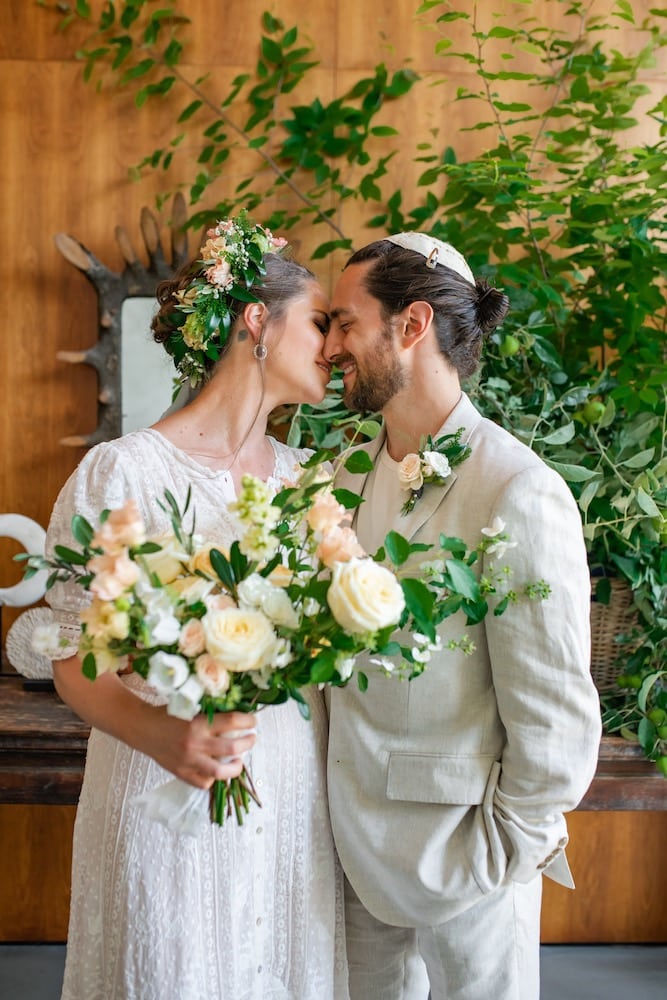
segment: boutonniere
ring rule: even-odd
[[[411,492],[401,509],[401,514],[406,515],[412,511],[417,501],[422,495],[426,483],[443,485],[451,474],[453,467],[465,460],[472,453],[469,445],[460,443],[464,428],[459,428],[456,432],[433,440],[430,435],[423,439],[418,453],[410,453],[405,456],[398,467],[398,476],[402,488]]]

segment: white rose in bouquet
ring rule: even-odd
[[[404,609],[405,603],[401,587],[393,573],[370,558],[362,559],[354,558],[347,562],[334,564],[327,599],[335,619],[344,629],[356,634],[373,632],[398,622]]]
[[[222,663],[231,672],[258,671],[272,660],[277,650],[278,640],[269,620],[261,611],[236,608],[225,608],[221,610],[209,610],[202,619],[208,652]]]

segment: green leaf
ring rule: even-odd
[[[663,670],[659,670],[651,673],[645,677],[637,694],[637,704],[641,711],[645,712],[647,709],[648,697],[651,690],[659,680],[667,675],[667,671]]]
[[[657,737],[657,732],[654,724],[649,718],[643,717],[639,724],[637,734],[640,744],[646,755],[650,755],[654,749]]]
[[[636,469],[643,468],[651,462],[655,453],[655,448],[648,448],[621,462],[620,465],[627,468]]]
[[[568,482],[586,482],[598,474],[595,471],[584,468],[586,467],[551,461],[548,457],[544,457],[547,464],[556,471]]]
[[[81,546],[86,547],[91,544],[94,532],[89,522],[80,515],[76,514],[72,517],[71,526],[72,534],[74,538]]]
[[[184,122],[190,118],[203,104],[202,100],[196,99],[198,100],[193,101],[188,105],[177,119],[178,123]]]
[[[211,565],[223,584],[228,590],[233,591],[237,581],[229,560],[217,549],[211,549],[209,556]]]
[[[407,539],[396,531],[390,531],[385,538],[384,545],[386,553],[391,561],[395,566],[399,566],[406,562],[411,552],[410,545]]]
[[[357,671],[357,679],[358,687],[361,692],[366,692],[368,688],[368,678],[366,674],[361,671]]]
[[[353,509],[361,505],[364,501],[362,497],[353,492],[343,488],[334,488],[333,494],[338,502],[347,509]]]
[[[249,561],[246,556],[242,553],[238,542],[234,541],[230,550],[230,560],[234,575],[236,580],[242,580],[246,575],[249,565]]]
[[[478,601],[480,597],[479,584],[474,574],[468,566],[459,560],[453,559],[448,559],[445,563],[445,573],[449,578],[454,592],[472,601]]]
[[[420,580],[415,578],[404,578],[400,583],[408,609],[418,626],[420,631],[432,638],[434,637],[433,610],[435,601],[434,593]]]
[[[74,565],[86,565],[88,560],[86,556],[71,549],[65,546],[57,545],[54,548],[54,553],[57,558]]]
[[[636,495],[636,500],[639,507],[649,516],[659,518],[661,517],[661,511],[655,502],[645,491],[642,487],[638,487]]]
[[[361,474],[371,472],[374,466],[371,458],[365,450],[361,449],[350,454],[344,462],[344,468],[349,472],[355,474]]]
[[[280,45],[273,40],[267,37],[263,37],[261,41],[261,49],[262,55],[266,61],[274,65],[278,65],[282,62],[283,56],[283,51]]]
[[[82,672],[88,679],[94,681],[97,676],[96,660],[93,654],[89,651],[84,658],[82,664]]]
[[[311,259],[321,259],[325,257],[334,250],[341,249],[350,250],[352,247],[352,243],[351,239],[336,239],[338,240],[328,241],[321,244],[317,247],[311,256]]]
[[[572,440],[576,432],[575,424],[571,422],[553,431],[541,438],[542,442],[546,444],[557,445],[564,444]]]
[[[156,64],[153,59],[145,59],[125,72],[122,77],[121,82],[123,84],[144,75],[150,71]]]

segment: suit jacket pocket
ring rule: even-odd
[[[393,800],[467,806],[479,805],[483,802],[488,790],[490,776],[495,760],[493,755],[462,756],[422,753],[390,752],[387,777],[387,797]]]

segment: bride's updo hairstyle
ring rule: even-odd
[[[507,296],[483,279],[475,279],[464,257],[452,246],[425,234],[407,232],[373,242],[355,253],[345,266],[373,262],[364,279],[366,290],[380,302],[383,318],[387,322],[414,301],[424,301],[430,304],[434,313],[434,323],[441,352],[462,379],[470,376],[478,369],[484,339],[501,323],[508,310],[509,302]]]
[[[316,279],[310,270],[284,255],[288,241],[273,236],[267,229],[251,222],[244,211],[238,217],[221,221],[208,231],[206,243],[200,248],[199,256],[172,278],[162,281],[157,288],[158,309],[151,323],[154,340],[162,344],[172,357],[182,382],[196,389],[209,379],[217,363],[228,349],[234,324],[248,302],[261,302],[266,305],[271,321],[278,321],[283,317],[290,302],[304,293],[309,282]],[[260,361],[265,356],[256,354]]]

